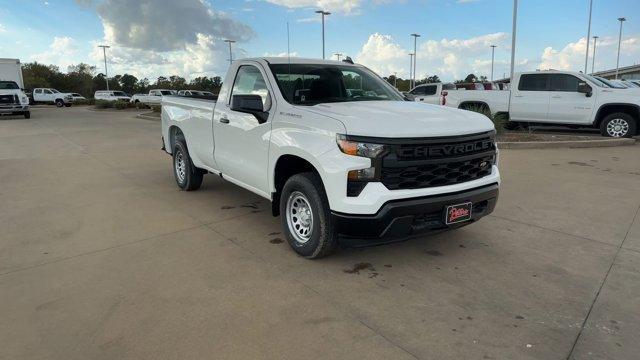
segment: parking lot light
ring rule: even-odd
[[[325,59],[325,16],[329,15],[332,13],[322,10],[318,10],[314,12],[320,14],[321,14],[322,28],[322,58]]]
[[[231,67],[231,65],[233,60],[232,55],[232,43],[233,43],[237,42],[235,40],[225,39],[224,42],[227,42],[229,45],[229,63]]]
[[[595,71],[595,61],[596,47],[598,36],[593,36],[594,43],[593,46],[592,66],[592,75]]]
[[[103,53],[105,69],[105,76],[106,86],[106,90],[109,91],[108,74],[107,66],[106,53],[106,49],[111,47],[107,45],[99,45],[98,47],[102,48],[103,49]]]
[[[588,68],[588,60],[589,52],[590,36],[591,24],[592,14],[592,10],[593,0],[590,0],[589,11],[588,26],[588,30],[586,40],[586,47],[585,60],[584,73],[587,74]]]
[[[496,45],[491,45],[492,51],[491,69],[491,81],[493,81],[494,77],[494,56]]]
[[[622,26],[624,21],[626,21],[626,19],[625,17],[621,17],[617,19],[620,23],[619,39],[617,55],[616,70],[615,77],[616,81],[618,79],[619,65],[620,50],[621,46]]]
[[[416,33],[411,34],[411,35],[414,39],[414,50],[413,55],[414,53],[413,60],[413,72],[412,83],[412,87],[415,87],[416,83],[416,70],[417,50],[417,38],[422,36]]]

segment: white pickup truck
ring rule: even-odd
[[[172,155],[174,175],[179,188],[186,191],[199,189],[205,174],[214,174],[270,200],[272,215],[281,215],[282,227],[289,244],[299,254],[309,259],[328,255],[336,246],[360,246],[403,239],[416,234],[441,231],[467,225],[492,212],[496,204],[500,180],[494,125],[485,115],[438,106],[405,101],[402,95],[385,81],[365,67],[344,62],[312,59],[255,58],[238,60],[230,66],[217,101],[168,96],[162,100],[162,132],[163,148]]]
[[[157,105],[161,104],[163,97],[166,96],[176,95],[178,93],[174,90],[158,89],[151,89],[148,94],[135,94],[130,98],[130,102],[147,104],[148,105]]]
[[[640,121],[640,91],[636,89],[621,89],[613,88],[595,77],[578,72],[549,70],[515,74],[510,91],[470,91],[450,90],[445,92],[445,105],[463,109],[474,109],[493,114],[505,114],[510,118],[506,128],[514,128],[524,124],[534,124],[538,125],[551,124],[578,126],[592,126],[600,129],[603,136],[618,137],[630,137],[636,135]]]
[[[34,103],[47,103],[54,104],[58,107],[68,107],[72,106],[73,100],[73,93],[63,93],[55,89],[51,88],[35,88],[33,91],[33,99]]]

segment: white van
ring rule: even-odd
[[[95,100],[116,101],[120,100],[121,101],[130,101],[131,97],[124,92],[120,91],[108,91],[104,90],[106,91],[96,91],[94,95]]]

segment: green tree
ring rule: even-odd
[[[134,76],[126,73],[120,77],[119,80],[120,86],[122,90],[123,91],[129,94],[133,94],[136,90],[136,84],[139,80]]]

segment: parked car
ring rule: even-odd
[[[113,101],[127,101],[127,102],[131,100],[131,97],[129,95],[122,91],[96,91],[94,95],[94,99],[96,100]]]
[[[54,104],[58,107],[70,107],[73,102],[73,97],[72,93],[63,93],[55,89],[51,88],[35,88],[33,91],[33,97],[34,103],[49,103]]]
[[[161,103],[163,96],[168,96],[177,95],[177,92],[175,90],[159,89],[150,90],[148,94],[135,94],[131,97],[130,101],[136,103],[143,103],[149,105],[158,105]]]
[[[15,81],[0,81],[0,115],[21,115],[25,118],[30,118],[30,100]]]
[[[228,71],[217,102],[181,97],[164,97],[162,101],[162,140],[166,151],[172,155],[175,179],[179,188],[186,191],[199,189],[205,174],[214,174],[271,201],[271,211],[274,216],[280,215],[284,234],[292,249],[306,258],[316,258],[329,254],[340,242],[343,246],[366,245],[403,239],[411,235],[453,229],[469,224],[492,212],[496,204],[500,180],[493,122],[483,115],[440,106],[428,106],[408,101],[393,87],[370,70],[357,64],[315,59],[253,58],[234,61]]]
[[[73,101],[84,100],[86,100],[86,98],[80,94],[78,93],[72,93],[71,96],[72,94]]]
[[[636,134],[640,120],[640,97],[635,89],[621,88],[607,80],[577,72],[552,70],[520,73],[515,75],[512,83],[515,84],[510,91],[449,91],[446,97],[446,106],[467,109],[479,109],[493,114],[502,113],[509,117],[508,128],[519,126],[523,123],[534,124],[548,124],[590,126],[599,128],[604,136],[619,137],[630,137]]]

